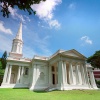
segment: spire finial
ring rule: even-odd
[[[20,23],[20,26],[17,34],[15,38],[21,40],[22,40],[22,20]]]

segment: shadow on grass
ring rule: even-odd
[[[42,93],[47,93],[51,91],[46,91],[36,90],[31,92]],[[29,90],[29,88],[13,88],[11,89],[18,90],[25,89]]]
[[[48,93],[48,91],[34,91],[32,92],[41,93]]]
[[[33,92],[40,93],[47,93],[55,91],[60,91],[62,90],[58,90],[48,91],[43,90],[45,91],[40,91],[38,90]]]
[[[14,89],[20,89],[18,90],[23,89],[30,89],[28,88],[11,88]]]

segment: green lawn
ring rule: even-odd
[[[0,87],[0,100],[100,100],[100,90],[76,90],[60,91],[44,92],[33,92],[27,89],[1,89]]]

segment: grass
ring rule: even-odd
[[[31,91],[28,89],[4,89],[0,88],[0,100],[100,100],[100,90],[76,90],[60,91],[44,92],[35,92]]]

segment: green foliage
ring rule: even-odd
[[[38,4],[42,1],[47,1],[45,0],[0,0],[0,3],[3,3],[3,5],[1,5],[1,9],[2,7],[1,12],[2,12],[4,17],[7,17],[5,16],[9,17],[9,13],[10,13],[8,8],[10,7],[14,8],[16,6],[21,10],[28,11],[29,14],[33,14],[32,13],[36,14],[36,11],[33,11],[31,7],[31,5],[36,4]]]
[[[100,88],[100,80],[98,81],[99,80],[95,80],[96,83],[98,88]]]
[[[2,69],[5,69],[7,61],[6,60],[7,56],[7,52],[5,50],[4,54],[3,54],[1,59]]]
[[[0,76],[4,74],[4,69],[2,69],[1,57],[0,60]]]
[[[2,68],[1,57],[0,59],[0,68]]]
[[[100,85],[100,81],[95,82],[99,85]]]
[[[98,51],[96,51],[95,54],[91,55],[93,56],[88,57],[87,62],[91,64],[94,68],[100,68],[100,50]]]
[[[6,50],[2,56],[2,58],[0,58],[0,76],[3,76],[4,74],[4,70],[6,66],[7,60],[6,62],[7,54],[7,53]]]
[[[4,73],[4,69],[2,69],[1,57],[0,60],[0,85],[1,85],[3,78]]]

